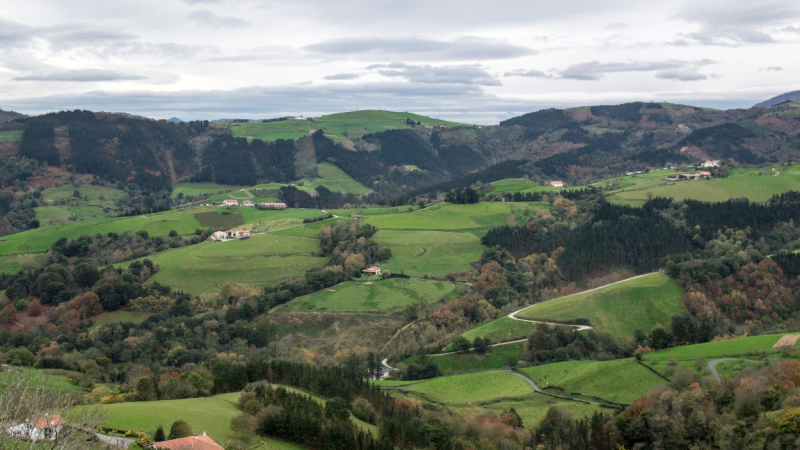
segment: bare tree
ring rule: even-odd
[[[102,412],[98,407],[80,405],[82,395],[55,390],[48,384],[46,376],[17,372],[6,372],[0,382],[0,450],[63,450],[100,448],[91,441],[95,439],[95,430],[102,421]]]

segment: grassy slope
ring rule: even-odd
[[[152,314],[146,312],[124,311],[114,311],[112,312],[108,312],[103,314],[94,321],[94,326],[107,325],[117,323],[130,323],[139,324],[148,318]]]
[[[532,394],[532,390],[525,381],[515,375],[505,372],[483,372],[479,373],[436,378],[408,388],[409,391],[423,394],[429,398],[443,403],[460,404],[486,402],[496,399],[515,397],[520,397]]]
[[[209,242],[173,250],[149,257],[153,262],[160,266],[160,271],[148,281],[157,282],[194,294],[204,294],[215,293],[225,284],[242,283],[261,288],[286,278],[300,276],[310,268],[322,265],[326,259],[310,255],[318,250],[317,242],[313,240],[263,234],[254,236],[250,239],[216,243]]]
[[[683,292],[677,284],[662,273],[655,273],[646,276],[616,284],[594,291],[559,298],[534,305],[517,314],[518,318],[537,319],[546,319],[562,321],[580,318],[587,318],[596,329],[610,334],[618,338],[631,337],[637,328],[649,333],[657,324],[667,326],[672,316],[678,314],[682,309]]]
[[[609,192],[608,201],[641,206],[647,199],[647,194],[678,199],[693,199],[705,201],[722,201],[732,198],[746,197],[753,201],[764,202],[773,195],[792,190],[800,190],[800,166],[784,167],[780,165],[758,168],[732,169],[729,177],[706,180],[693,180],[677,182],[673,185],[667,185],[666,175],[677,172],[673,170],[661,170],[639,175],[620,177],[621,190]],[[770,176],[772,167],[779,172],[779,176]],[[605,180],[595,184],[603,186],[610,180]],[[759,171],[768,176],[759,176]]]
[[[23,130],[12,130],[10,131],[0,131],[0,143],[11,142],[18,142],[22,140]]]
[[[523,420],[524,428],[535,429],[551,407],[556,406],[573,415],[574,418],[579,418],[591,416],[594,413],[599,411],[608,413],[610,411],[601,407],[572,401],[565,401],[542,395],[535,395],[532,399],[523,401],[508,401],[500,402],[485,406],[483,409],[494,412],[495,414],[500,415],[506,410],[513,407]]]
[[[491,183],[493,187],[491,193],[514,192],[520,192],[524,193],[531,192],[557,192],[563,189],[549,186],[542,186],[530,180],[522,178],[510,178],[508,179],[499,180]]]
[[[524,343],[516,343],[493,347],[489,353],[485,355],[464,354],[466,355],[453,354],[440,356],[429,356],[432,361],[436,362],[445,373],[459,373],[482,370],[502,369],[508,367],[508,361],[512,358],[516,361],[520,359]],[[410,357],[403,361],[408,364],[414,361],[414,357]]]
[[[406,119],[417,121],[427,126],[433,126],[437,125],[452,126],[459,125],[454,122],[440,120],[412,113],[370,110],[366,110],[326,115],[316,118],[313,122],[305,120],[290,120],[261,123],[237,123],[231,125],[233,135],[237,137],[256,138],[269,141],[280,139],[297,139],[307,135],[313,130],[322,129],[328,137],[341,138],[356,138],[367,134],[394,129],[400,129],[411,128],[406,123]]]
[[[228,192],[237,189],[237,186],[225,185],[214,183],[180,183],[173,186],[172,197],[175,198],[181,193],[185,196],[194,196],[202,194],[216,194],[222,192]]]
[[[80,220],[84,220],[114,216],[118,214],[116,201],[123,196],[123,191],[115,188],[88,184],[84,184],[76,188],[70,184],[42,190],[42,200],[67,201],[67,205],[42,205],[35,208],[37,218],[43,226],[53,223],[64,223],[76,217]],[[74,196],[75,190],[81,194],[79,198]]]
[[[353,281],[340,284],[332,288],[299,298],[280,310],[283,312],[350,312],[389,311],[398,310],[415,303],[427,303],[435,301],[448,294],[455,288],[454,284],[438,281],[427,281],[416,279],[408,279],[395,278],[390,279],[371,281]]]
[[[500,342],[525,337],[534,330],[536,325],[532,323],[509,319],[506,315],[495,320],[461,334],[471,342],[477,337],[489,338],[492,342]]]
[[[621,403],[631,403],[637,398],[646,394],[653,387],[665,381],[632,359],[609,361],[596,361],[586,360],[561,362],[526,368],[521,370],[529,376],[543,389],[554,386],[562,388],[566,394],[576,393],[603,398],[610,401]],[[558,393],[557,389],[550,392]]]
[[[358,195],[367,194],[373,191],[351,177],[338,167],[330,163],[324,162],[317,164],[319,178],[306,180],[305,186],[312,189],[323,186],[332,191],[345,192],[350,192]]]
[[[43,254],[13,254],[9,255],[0,256],[0,273],[15,273],[22,269],[26,264],[30,264],[36,266],[40,265],[43,262],[44,256]],[[2,245],[1,241],[0,245]]]
[[[204,431],[213,439],[221,443],[234,437],[230,427],[230,421],[241,412],[236,405],[239,396],[238,392],[202,398],[121,403],[100,406],[108,416],[104,425],[122,430],[129,430],[142,431],[152,435],[160,424],[168,431],[173,421],[181,419],[187,421],[196,433],[200,434]]]
[[[471,263],[479,259],[483,249],[479,239],[473,233],[464,233],[437,231],[422,231],[380,230],[371,239],[387,246],[392,250],[392,257],[386,262],[381,265],[383,269],[392,272],[402,272],[409,275],[422,276],[442,277],[448,274],[467,270]]]

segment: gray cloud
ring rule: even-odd
[[[541,78],[553,78],[553,75],[540,70],[536,70],[534,69],[530,70],[518,69],[519,70],[510,71],[503,74],[503,76],[508,77],[518,77]]]
[[[36,39],[44,39],[55,49],[65,49],[86,46],[94,46],[135,39],[135,35],[121,31],[95,27],[89,24],[64,24],[48,27],[34,27],[6,20],[0,19],[0,44],[6,48],[28,47]]]
[[[409,37],[407,38],[355,38],[335,39],[310,45],[304,48],[313,53],[332,56],[349,56],[372,60],[399,59],[424,61],[433,60],[441,61],[448,60],[454,61],[463,60],[491,60],[515,58],[536,53],[533,49],[521,46],[479,38],[465,37],[450,41]]]
[[[221,0],[181,0],[185,3],[190,5],[194,5],[208,3],[217,3]]]
[[[231,28],[240,28],[248,26],[251,24],[249,21],[235,17],[221,16],[209,10],[203,9],[196,10],[187,15],[188,18],[196,22],[200,25],[216,29]]]
[[[795,21],[800,17],[800,3],[795,1],[773,0],[765,0],[754,2],[747,0],[707,0],[699,2],[687,2],[677,16],[683,20],[701,25],[699,31],[687,34],[685,38],[678,41],[688,41],[708,45],[724,45],[759,44],[775,42],[775,38],[771,35],[771,28]]]
[[[339,74],[334,74],[323,77],[327,80],[349,80],[356,79],[360,77],[360,75],[356,73],[337,73]]]
[[[50,81],[73,82],[93,82],[116,81],[141,80],[146,79],[144,76],[129,74],[111,70],[93,69],[87,69],[83,70],[70,70],[41,74],[33,74],[12,78],[16,81]]]
[[[375,70],[381,75],[387,77],[399,77],[413,83],[444,84],[455,84],[497,86],[501,85],[500,81],[485,71],[481,65],[459,65],[443,66],[421,65],[411,65],[403,63],[392,63],[390,64],[380,64],[369,66],[368,69]]]
[[[691,62],[676,60],[666,60],[662,61],[638,62],[614,62],[604,63],[596,61],[575,64],[558,72],[562,78],[581,80],[598,80],[608,73],[639,72],[657,72],[656,77],[663,79],[670,79],[684,81],[701,80],[707,77],[697,71],[697,67],[713,64],[712,60],[703,60]]]

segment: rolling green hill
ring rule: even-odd
[[[670,184],[666,179],[667,175],[682,171],[672,170],[659,170],[648,173],[609,179],[594,184],[603,187],[619,182],[620,189],[608,191],[608,200],[612,202],[637,206],[647,201],[649,193],[655,197],[669,197],[677,200],[692,199],[704,201],[723,201],[733,198],[740,198],[744,197],[757,202],[764,202],[774,195],[793,190],[800,190],[800,166],[794,165],[786,167],[781,164],[756,168],[731,169],[729,177],[704,180],[690,180],[680,181]]]
[[[619,339],[632,336],[635,330],[640,329],[647,333],[657,325],[668,326],[671,317],[681,312],[683,296],[681,288],[665,274],[659,272],[614,284],[599,289],[546,301],[532,306],[518,313],[517,317],[524,319],[567,321],[578,319],[588,319],[593,327],[600,331],[608,333]]]
[[[70,184],[60,186],[47,189],[41,192],[43,201],[52,201],[57,204],[49,205],[42,204],[35,208],[37,218],[42,226],[65,223],[71,220],[86,220],[107,217],[114,217],[120,213],[116,203],[124,194],[122,190],[98,185],[84,184],[77,187]]]
[[[374,110],[364,110],[326,115],[308,120],[297,120],[293,119],[261,123],[261,122],[234,123],[230,125],[233,135],[237,137],[255,138],[270,141],[281,139],[297,139],[307,135],[314,130],[322,129],[328,136],[343,139],[357,138],[364,135],[388,130],[410,128],[406,122],[406,118],[426,126],[443,126],[452,127],[460,124],[411,113]]]
[[[436,378],[409,387],[408,391],[423,394],[424,398],[448,404],[461,404],[487,402],[494,400],[512,397],[519,397],[532,395],[532,388],[518,376],[505,372],[482,372],[478,373]]]

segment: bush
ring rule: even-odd
[[[362,420],[368,423],[372,424],[376,424],[377,414],[372,404],[367,400],[363,398],[359,397],[353,403],[352,407],[352,411],[353,415]]]
[[[195,435],[195,433],[187,422],[183,420],[177,420],[173,422],[171,427],[168,439],[170,440],[193,436]]]

